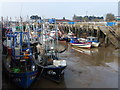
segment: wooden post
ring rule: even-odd
[[[66,32],[64,33],[68,33],[68,24],[66,27]]]
[[[81,35],[81,28],[80,27],[78,28],[79,32],[79,38]]]
[[[77,30],[76,27],[74,27],[75,33],[78,38]]]
[[[71,29],[74,34],[75,32],[75,31],[72,25],[71,24]]]
[[[67,31],[67,26],[65,26],[66,34],[68,30]]]
[[[94,36],[94,28],[92,31],[92,36]]]
[[[83,36],[83,33],[84,27],[82,27],[81,32],[81,36]]]
[[[64,30],[66,33],[66,27],[64,25]]]
[[[105,49],[107,47],[108,43],[108,38],[106,34],[105,39]]]
[[[80,31],[79,27],[75,27],[77,28],[77,32],[79,38],[80,36]]]
[[[100,35],[100,30],[98,26],[97,35],[99,41]]]

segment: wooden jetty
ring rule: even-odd
[[[100,29],[106,36],[105,38],[108,38],[111,43],[116,47],[114,48],[119,48],[119,42],[120,40],[117,33],[115,33],[115,32],[111,27],[107,26],[101,26]]]
[[[69,29],[74,33],[78,36],[76,37],[82,37],[84,34],[85,32],[87,35],[96,36],[99,38],[101,37],[99,36],[105,36],[101,38],[105,39],[104,40],[105,44],[105,46],[108,45],[108,41],[112,43],[115,47],[115,48],[119,48],[119,43],[120,39],[118,33],[117,34],[115,29],[118,29],[112,26],[108,26],[100,24],[96,25],[88,23],[89,24],[85,23],[87,24],[58,24],[58,26],[60,30],[65,32],[66,33],[70,32],[69,31]],[[101,35],[102,34],[104,35]]]

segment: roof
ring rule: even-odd
[[[89,38],[97,38],[99,37],[88,36],[90,37],[86,37]]]
[[[82,20],[74,20],[74,22],[78,22]]]
[[[72,21],[71,20],[65,19],[57,19],[56,21],[68,22]]]

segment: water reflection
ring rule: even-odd
[[[92,64],[90,65],[98,66],[102,66],[100,65],[104,66],[108,66],[117,71],[118,71],[118,51],[113,48],[115,47],[111,46],[107,47],[108,48],[102,47],[88,49],[84,49],[75,47],[69,45],[69,42],[68,45],[68,49],[64,54],[64,56],[67,55],[65,56],[74,60],[76,59],[86,61],[90,63]],[[61,48],[66,44],[62,42],[62,45],[60,42]],[[62,58],[62,55],[61,56]]]

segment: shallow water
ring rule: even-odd
[[[72,58],[72,60],[76,59],[77,58],[84,61],[88,62],[92,65],[97,66],[104,66],[106,65],[110,67],[116,71],[118,71],[118,58],[119,50],[114,48],[112,45],[105,48],[104,46],[101,46],[97,48],[86,49],[74,47],[75,46],[70,46],[68,43],[68,49],[64,54],[65,56],[66,54],[66,57]],[[64,46],[63,42],[61,45],[62,46]],[[61,56],[62,58],[63,54],[61,54]],[[63,48],[65,47],[60,47]]]

